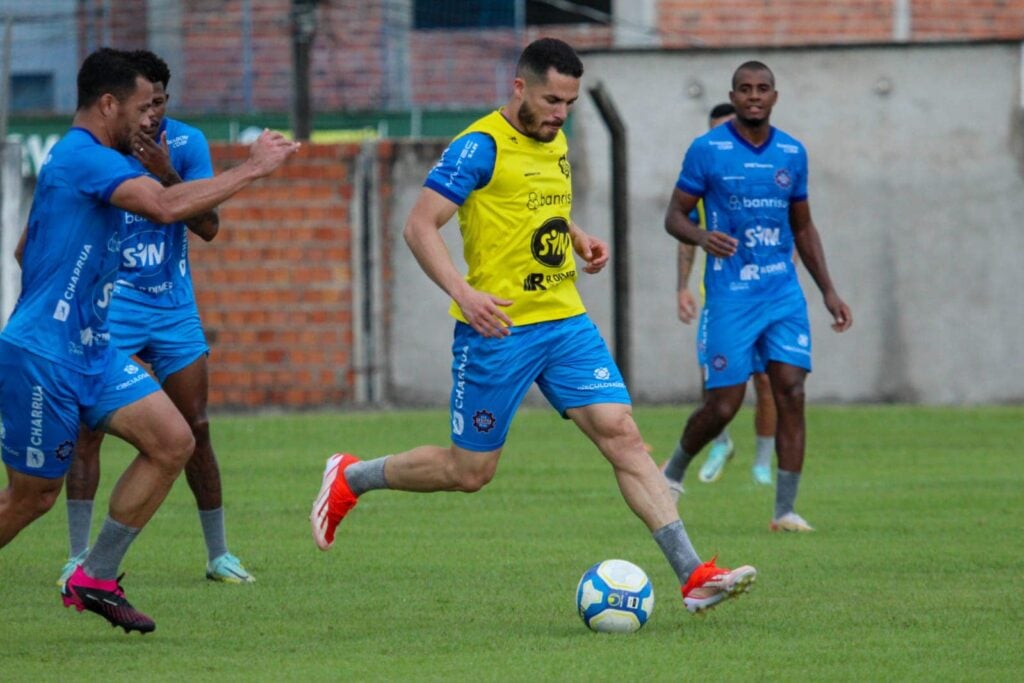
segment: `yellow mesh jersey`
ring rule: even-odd
[[[468,266],[467,282],[474,288],[514,302],[504,310],[515,326],[566,318],[585,312],[585,308],[575,286],[577,272],[569,231],[572,196],[570,167],[567,158],[567,141],[561,130],[553,141],[545,143],[526,136],[515,129],[498,110],[473,123],[457,137],[473,132],[484,132],[496,142],[496,157],[492,177],[487,185],[472,192],[457,212]],[[455,318],[466,322],[458,306],[453,302],[449,311]]]

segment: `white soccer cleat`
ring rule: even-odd
[[[807,532],[814,531],[814,528],[804,519],[798,514],[794,512],[789,512],[776,519],[771,522],[770,527],[770,531]]]

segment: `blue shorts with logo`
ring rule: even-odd
[[[704,376],[705,387],[709,389],[744,384],[754,372],[763,372],[770,361],[780,362],[811,370],[811,337],[806,302],[802,294],[798,293],[779,300],[748,302],[716,302],[707,304],[702,311],[697,339],[698,357]]]
[[[163,384],[168,376],[190,365],[201,356],[208,354],[209,350],[195,303],[179,308],[163,308],[148,306],[135,300],[115,295],[109,314],[109,324],[112,342],[128,356],[136,355],[151,367],[159,382]]]
[[[549,402],[564,417],[568,409],[603,403],[632,404],[622,376],[597,328],[585,313],[571,318],[509,328],[511,335],[501,338],[484,338],[467,324],[457,321],[454,332],[452,373],[453,383],[450,404],[452,442],[461,448],[481,452],[496,450],[504,444],[512,419],[529,388],[535,382]]]
[[[159,386],[145,370],[122,352],[111,346],[109,360],[103,373],[96,375],[82,374],[0,339],[0,446],[3,462],[18,472],[45,478],[59,478],[65,474],[71,462],[81,421],[93,429],[102,428],[114,411],[159,390]]]

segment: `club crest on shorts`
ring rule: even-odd
[[[473,424],[475,430],[485,434],[495,427],[496,423],[495,417],[490,411],[484,410],[477,410],[473,417]]]
[[[718,354],[713,357],[711,364],[712,368],[717,371],[722,371],[726,369],[728,365],[727,359],[724,355]]]

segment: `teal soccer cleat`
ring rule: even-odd
[[[701,468],[699,474],[699,480],[704,483],[711,483],[717,481],[721,476],[727,462],[733,457],[734,451],[734,445],[730,437],[726,436],[723,440],[716,439],[712,444],[707,459]]]
[[[206,578],[213,581],[235,584],[254,583],[255,579],[243,566],[238,558],[230,553],[225,553],[207,563]]]

